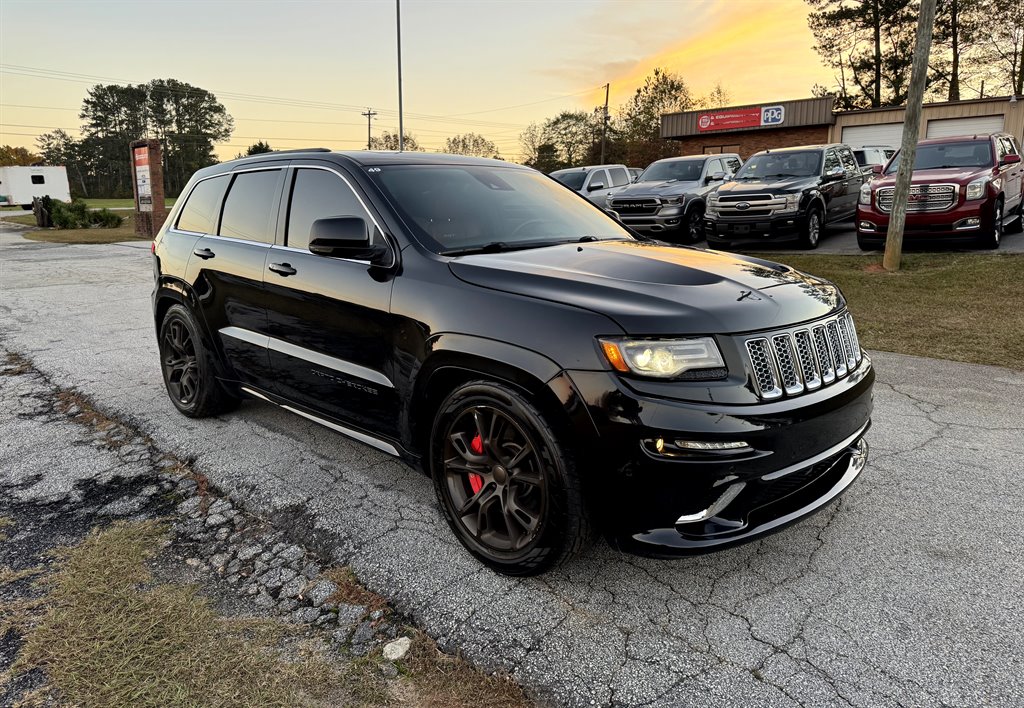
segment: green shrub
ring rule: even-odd
[[[105,208],[94,211],[89,210],[85,201],[80,199],[75,199],[70,204],[62,201],[52,200],[50,206],[50,215],[54,226],[61,229],[100,228],[116,228],[123,223],[123,217]]]

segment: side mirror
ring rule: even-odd
[[[724,181],[727,175],[723,172],[719,171],[706,176],[705,179],[705,184],[717,181]]]
[[[321,256],[367,261],[380,265],[387,257],[389,250],[384,244],[371,244],[367,224],[361,217],[343,216],[320,219],[313,222],[308,247],[311,253]]]
[[[589,184],[586,191],[590,192],[598,190],[605,189],[605,184],[600,181],[596,181]]]
[[[823,175],[824,181],[828,182],[837,181],[845,178],[845,170],[841,167],[836,167],[829,170]]]
[[[881,175],[883,172],[883,165],[877,164],[873,164],[875,165],[871,165],[870,171],[875,175]]]
[[[1018,154],[1009,154],[1004,156],[1000,162],[1001,165],[1017,164],[1021,162],[1021,156]]]

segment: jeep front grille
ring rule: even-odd
[[[847,311],[810,325],[780,332],[772,332],[746,338],[745,345],[753,386],[759,397],[764,400],[772,400],[787,396],[793,396],[831,384],[855,370],[863,358],[852,317]]]
[[[913,185],[910,189],[907,206],[907,213],[938,212],[949,210],[957,204],[958,188],[956,184],[934,184],[932,185]],[[876,202],[880,211],[888,213],[892,210],[894,194],[894,187],[882,187],[877,190],[876,197]]]

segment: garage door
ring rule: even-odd
[[[903,123],[889,123],[881,124],[843,127],[841,141],[855,149],[869,145],[899,147],[901,142],[903,130]]]
[[[927,127],[927,138],[935,138],[964,135],[986,134],[1003,131],[1004,125],[1004,115],[988,116],[935,120],[929,121]]]

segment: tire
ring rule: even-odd
[[[1003,232],[1003,203],[1001,198],[995,202],[993,209],[993,224],[991,230],[987,233],[979,236],[979,246],[984,249],[998,249],[1000,245]]]
[[[801,235],[801,244],[804,248],[812,250],[817,248],[819,244],[822,231],[824,227],[824,223],[821,208],[814,206],[809,209],[806,221],[803,227]]]
[[[592,542],[594,534],[584,503],[574,458],[541,413],[525,396],[499,383],[480,380],[464,384],[451,393],[439,407],[432,427],[430,450],[431,473],[440,505],[455,535],[470,552],[491,568],[506,575],[523,576],[539,574],[572,558]]]
[[[690,207],[685,214],[685,219],[679,230],[681,242],[689,244],[698,243],[706,238],[704,219],[705,208],[703,204],[698,203]]]
[[[162,371],[166,390],[171,401],[182,414],[194,418],[208,417],[236,408],[240,400],[226,391],[216,378],[216,367],[210,351],[203,345],[199,327],[190,311],[182,305],[176,304],[170,307],[165,315],[160,327],[158,344]]]
[[[864,237],[859,233],[857,235],[857,244],[861,251],[875,251],[882,250],[884,243],[884,239],[871,239]]]

